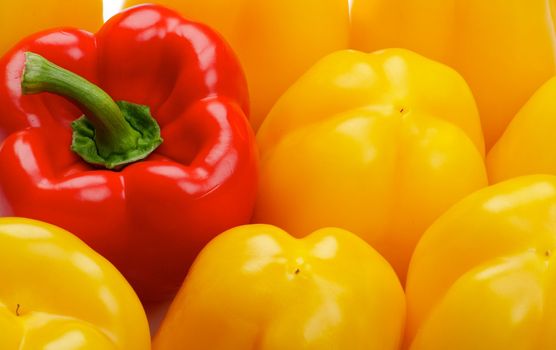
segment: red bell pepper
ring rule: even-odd
[[[53,30],[34,35],[21,42],[0,60],[0,141],[4,141],[0,149],[0,216],[22,216],[50,222],[73,232],[116,265],[136,289],[143,300],[157,300],[167,297],[179,288],[190,264],[203,246],[216,234],[250,220],[256,195],[257,181],[257,157],[253,133],[247,120],[248,96],[244,75],[232,51],[215,32],[201,24],[189,22],[170,10],[154,4],[130,9],[114,17],[95,35],[76,29]],[[148,114],[148,108],[121,102],[115,104],[112,99],[149,106],[156,123],[147,115],[133,122],[129,114]],[[84,113],[86,119],[75,119]]]

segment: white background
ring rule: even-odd
[[[121,9],[124,0],[103,0],[104,4],[104,19],[106,20],[116,13],[117,13],[119,9]]]

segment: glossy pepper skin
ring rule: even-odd
[[[128,10],[114,17],[95,35],[79,30],[54,31],[36,35],[22,42],[0,61],[0,135],[7,136],[0,151],[0,214],[34,218],[53,223],[71,231],[116,265],[144,300],[164,298],[176,292],[184,278],[189,265],[200,250],[212,237],[226,229],[249,222],[253,209],[257,184],[257,161],[255,141],[247,119],[248,103],[246,84],[238,62],[229,48],[218,35],[203,25],[186,21],[170,9],[149,5]],[[119,171],[100,170],[85,163],[70,150],[71,134],[68,124],[83,113],[64,98],[50,94],[22,95],[20,84],[26,51],[33,51],[99,85],[115,99],[144,104],[150,107],[162,130],[163,143],[148,159],[130,165]]]
[[[102,25],[102,0],[82,0],[78,1],[56,0],[19,0],[15,1],[9,0],[4,0],[0,2],[0,34],[0,56],[3,54],[24,37],[32,34],[38,31],[48,29],[53,27],[70,26],[74,26],[88,30],[95,30]]]
[[[296,239],[280,229],[269,225],[249,225],[232,229],[220,235],[205,247],[192,267],[182,288],[173,303],[153,343],[154,350],[185,349],[209,350],[228,349],[240,350],[255,349],[372,349],[393,350],[399,348],[405,317],[405,301],[402,288],[391,266],[371,247],[353,234],[338,228],[321,229],[302,239]]]
[[[449,65],[461,73],[470,86],[479,108],[487,149],[491,148],[503,132],[513,116],[539,86],[556,73],[556,40],[553,13],[554,0],[425,0],[354,0],[352,11],[352,46],[357,49],[367,51],[391,47],[404,47]]]
[[[254,128],[258,128],[275,102],[285,90],[315,62],[327,54],[348,47],[349,37],[349,25],[348,2],[344,0],[239,0],[159,0],[155,1],[135,0],[127,0],[126,5],[134,5],[146,2],[152,2],[167,5],[178,10],[185,16],[208,24],[220,32],[236,52],[245,71],[250,91],[251,101],[251,121]]]
[[[556,305],[553,297],[556,290],[556,270],[553,263],[556,246],[556,177],[549,175],[535,175],[512,179],[474,193],[457,204],[445,213],[428,229],[416,249],[411,262],[406,288],[408,307],[407,347],[413,350],[428,349],[478,350],[505,349],[556,349],[556,337],[554,331],[556,324]]]
[[[552,78],[541,87],[529,100],[514,117],[502,136],[488,154],[487,161],[487,166],[490,182],[496,183],[504,180],[523,175],[544,173],[556,175],[556,160],[554,156],[556,149],[555,135],[556,131],[556,121],[554,117],[556,113],[556,78]]]
[[[146,317],[138,298],[121,274],[107,261],[70,233],[55,226],[38,221],[20,218],[0,218],[0,274],[2,281],[0,288],[0,348],[4,350],[69,349],[92,350],[150,350],[149,328]]]
[[[391,49],[370,54],[353,51],[340,51],[323,58],[293,85],[276,104],[257,134],[261,155],[261,175],[259,196],[255,213],[256,222],[269,223],[282,227],[296,236],[302,236],[322,227],[332,226],[345,228],[365,239],[391,263],[403,281],[411,253],[421,234],[443,211],[469,193],[487,185],[483,156],[483,143],[479,119],[472,95],[463,79],[453,70],[409,51],[400,49]]]

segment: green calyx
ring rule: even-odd
[[[149,107],[122,101],[114,102],[110,96],[97,86],[77,75],[56,65],[37,54],[27,52],[25,66],[22,79],[22,90],[24,94],[35,94],[43,92],[49,92],[64,96],[76,102],[86,110],[85,114],[72,123],[73,134],[71,149],[88,163],[104,167],[108,169],[116,169],[145,158],[155,150],[163,141],[160,135],[160,128],[156,121],[151,115]]]

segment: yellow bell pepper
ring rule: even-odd
[[[0,350],[74,350],[145,350],[150,349],[149,329],[145,314],[135,293],[119,272],[107,261],[71,234],[57,227],[33,220],[18,218],[0,218]]]
[[[556,304],[553,299],[556,292],[556,270],[553,261],[556,250],[556,177],[549,175],[535,175],[513,179],[476,192],[457,204],[445,213],[428,229],[416,249],[410,266],[406,288],[408,307],[408,326],[406,330],[406,346],[412,350],[433,350],[556,349]]]
[[[494,183],[517,176],[531,174],[543,173],[556,175],[556,91],[556,76],[542,86],[521,109],[511,122],[502,136],[488,154],[487,165],[490,181]]]
[[[95,32],[102,25],[102,0],[81,0],[77,1],[59,0],[1,0],[0,5],[0,56],[23,38],[38,31],[55,27],[66,27],[71,26],[84,29]]]
[[[250,91],[251,103],[251,121],[255,129],[259,126],[279,96],[307,69],[316,61],[325,55],[335,50],[347,48],[349,39],[349,25],[348,4],[346,0],[205,0],[159,0],[155,1],[137,0],[127,0],[126,5],[133,5],[146,2],[152,2],[166,5],[180,11],[186,17],[205,23],[218,30],[230,44],[239,57],[246,74]]]
[[[322,227],[332,226],[344,228],[361,236],[382,254],[393,266],[403,281],[410,256],[423,231],[445,210],[467,194],[487,185],[483,154],[483,142],[479,119],[473,98],[464,80],[452,69],[406,50],[392,49],[369,54],[353,51],[340,51],[323,58],[293,85],[276,104],[259,131],[257,137],[261,155],[260,191],[255,213],[256,222],[275,224],[300,237]]]
[[[232,229],[222,234],[208,244],[198,257],[172,305],[153,343],[154,350],[173,350],[184,349],[207,350],[231,349],[238,350],[263,349],[269,350],[366,349],[395,350],[400,348],[405,320],[405,296],[394,271],[378,253],[358,237],[342,229],[332,228],[321,229],[298,241],[280,229],[267,225],[250,225]]]
[[[542,83],[556,73],[556,38],[551,10],[554,0],[358,0],[354,0],[352,12],[353,26],[352,30],[353,46],[358,49],[373,50],[389,47],[404,47],[449,65],[458,70],[470,85],[478,104],[488,149],[494,144],[518,109]]]

